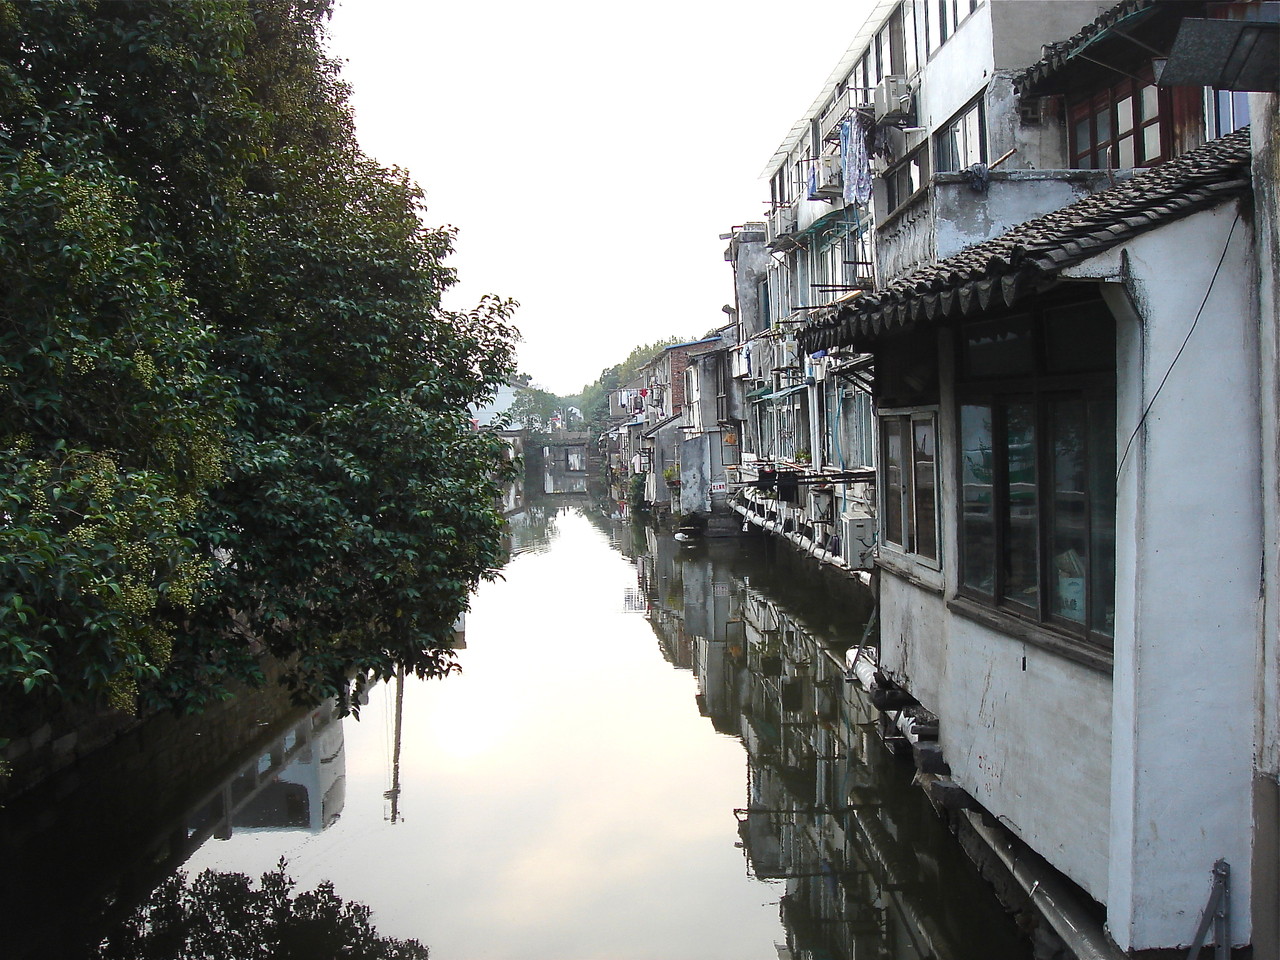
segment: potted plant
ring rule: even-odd
[[[663,477],[669,487],[678,487],[682,484],[679,474],[679,469],[677,464],[673,464],[666,467],[663,471]]]

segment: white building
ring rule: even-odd
[[[794,206],[800,170],[837,151],[845,182],[873,173],[869,208],[877,289],[804,311],[797,338],[802,356],[873,354],[878,431],[878,556],[883,673],[940,718],[940,741],[952,782],[990,817],[1093,899],[1106,915],[1100,950],[1185,952],[1198,930],[1218,860],[1231,866],[1231,944],[1253,944],[1256,956],[1280,955],[1277,753],[1277,469],[1275,97],[1187,80],[1160,87],[1156,70],[1176,64],[1183,19],[1274,21],[1275,5],[1127,1],[1118,5],[990,1],[880,4],[864,32],[874,42],[796,128],[774,171],[775,199]],[[810,261],[787,270],[781,304],[803,304],[824,277]],[[849,134],[833,149],[828,130],[852,120],[872,155],[866,170],[848,168]],[[775,211],[773,234],[805,230],[804,207],[794,217]],[[1263,26],[1256,48],[1275,70],[1275,34]],[[1050,915],[1049,884],[1027,894]],[[1233,133],[1254,114],[1258,129]]]

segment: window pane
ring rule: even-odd
[[[955,125],[944,130],[938,135],[937,144],[937,170],[941,172],[954,171],[959,169],[958,157],[960,152],[957,142],[959,131]]]
[[[1031,328],[1031,318],[1025,315],[1002,320],[971,325],[966,328],[963,361],[963,375],[968,378],[1003,377],[1032,374],[1035,368],[1034,343]]]
[[[1066,373],[1113,370],[1115,362],[1115,324],[1109,309],[1099,300],[1046,310],[1044,316],[1044,329],[1046,368],[1051,373]]]
[[[1004,457],[1006,472],[1003,524],[1006,536],[1003,552],[1004,585],[1003,598],[1038,610],[1038,512],[1039,508],[1036,481],[1036,466],[1034,405],[1027,403],[1009,403],[1006,408]]]
[[[1146,127],[1143,132],[1143,161],[1149,163],[1159,160],[1161,156],[1160,131],[1160,125],[1157,121]]]
[[[1132,97],[1126,97],[1118,101],[1116,110],[1117,116],[1117,133],[1122,135],[1133,129],[1133,110],[1134,102]]]
[[[1088,408],[1089,499],[1090,503],[1089,623],[1090,630],[1108,637],[1114,636],[1116,564],[1115,557],[1115,528],[1116,506],[1115,486],[1116,408],[1114,399],[1089,401]]]
[[[911,76],[917,72],[919,60],[918,61],[919,41],[917,35],[915,4],[912,0],[908,0],[902,5],[904,56],[905,56],[904,69],[906,75]]]
[[[915,420],[912,425],[914,470],[913,477],[914,499],[915,545],[914,552],[933,559],[937,558],[936,513],[935,426],[933,419],[925,420]]]
[[[1090,148],[1092,144],[1091,133],[1091,117],[1086,117],[1076,122],[1075,127],[1075,140],[1074,149],[1076,153],[1083,153]]]
[[[961,563],[964,586],[990,596],[994,587],[993,443],[991,406],[986,405],[963,405],[960,410],[961,474]]]
[[[1231,126],[1230,130],[1224,132],[1232,132],[1250,122],[1249,102],[1248,93],[1240,91],[1234,91],[1230,94],[1232,103]]]
[[[1047,408],[1047,426],[1050,434],[1052,474],[1050,484],[1049,571],[1050,613],[1081,623],[1085,622],[1087,561],[1089,555],[1085,465],[1085,413],[1083,401],[1075,398],[1048,402]]]
[[[883,481],[884,527],[886,541],[904,546],[902,506],[905,451],[902,444],[903,432],[902,425],[905,417],[895,416],[882,419],[882,444],[885,476]]]
[[[1159,111],[1158,102],[1158,91],[1156,86],[1152,85],[1148,85],[1143,88],[1141,92],[1141,116],[1143,120],[1148,120],[1157,116]]]
[[[981,132],[981,104],[975,104],[966,114],[963,120],[964,128],[964,152],[962,166],[967,167],[983,160],[984,153]]]
[[[1119,141],[1117,163],[1118,168],[1131,168],[1135,166],[1134,136],[1130,135],[1124,137]]]
[[[1096,144],[1108,143],[1111,138],[1111,118],[1110,109],[1109,105],[1104,107],[1095,115],[1096,127]]]

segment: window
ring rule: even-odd
[[[1115,530],[1115,465],[1114,320],[1101,300],[1087,300],[995,320],[967,324],[960,337],[958,399],[960,593],[1028,619],[1052,625],[1101,646],[1109,646],[1114,629]]]
[[[566,466],[566,470],[573,472],[583,472],[587,469],[586,464],[586,450],[584,446],[569,446],[565,448]]]
[[[885,173],[887,209],[891,213],[913,198],[926,184],[929,175],[927,150],[921,147],[908,156],[900,163]]]
[[[936,445],[936,413],[932,410],[888,413],[880,418],[881,446],[883,467],[882,494],[882,530],[885,540],[907,552],[936,562],[938,555]]]
[[[979,0],[926,0],[928,25],[927,34],[928,49],[930,54],[954,35],[960,23],[977,8]]]
[[[1084,99],[1070,101],[1068,109],[1072,167],[1084,169],[1127,168],[1149,166],[1169,158],[1170,123],[1165,119],[1169,114],[1168,94],[1156,88],[1149,64],[1136,79],[1127,79],[1111,87],[1105,88]]]
[[[1210,108],[1208,115],[1211,119],[1206,125],[1210,140],[1227,135],[1248,124],[1250,120],[1248,101],[1248,93],[1239,91],[1219,90],[1209,90]]]
[[[921,57],[921,39],[918,33],[917,24],[916,3],[911,0],[907,0],[900,9],[901,14],[903,51],[904,57],[904,72],[909,77],[915,75],[919,68]]]
[[[967,107],[936,134],[935,162],[937,171],[958,171],[986,160],[984,111],[983,104],[980,99]]]

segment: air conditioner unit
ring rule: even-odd
[[[799,350],[797,341],[793,338],[788,338],[780,341],[777,357],[777,368],[799,368]]]
[[[875,518],[863,516],[845,516],[842,520],[842,547],[846,560],[852,568],[868,570],[873,568],[876,537]]]
[[[809,492],[808,514],[810,522],[816,524],[829,524],[834,522],[834,493],[830,490],[811,488]]]
[[[820,198],[840,198],[843,194],[843,180],[841,158],[837,155],[821,156],[814,161],[816,165],[815,194]]]
[[[874,92],[873,111],[876,122],[907,120],[912,114],[914,109],[914,99],[907,78],[903,76],[893,75],[884,78],[876,88]]]
[[[797,211],[794,205],[787,205],[775,210],[770,220],[772,239],[776,239],[794,233],[797,228]]]

